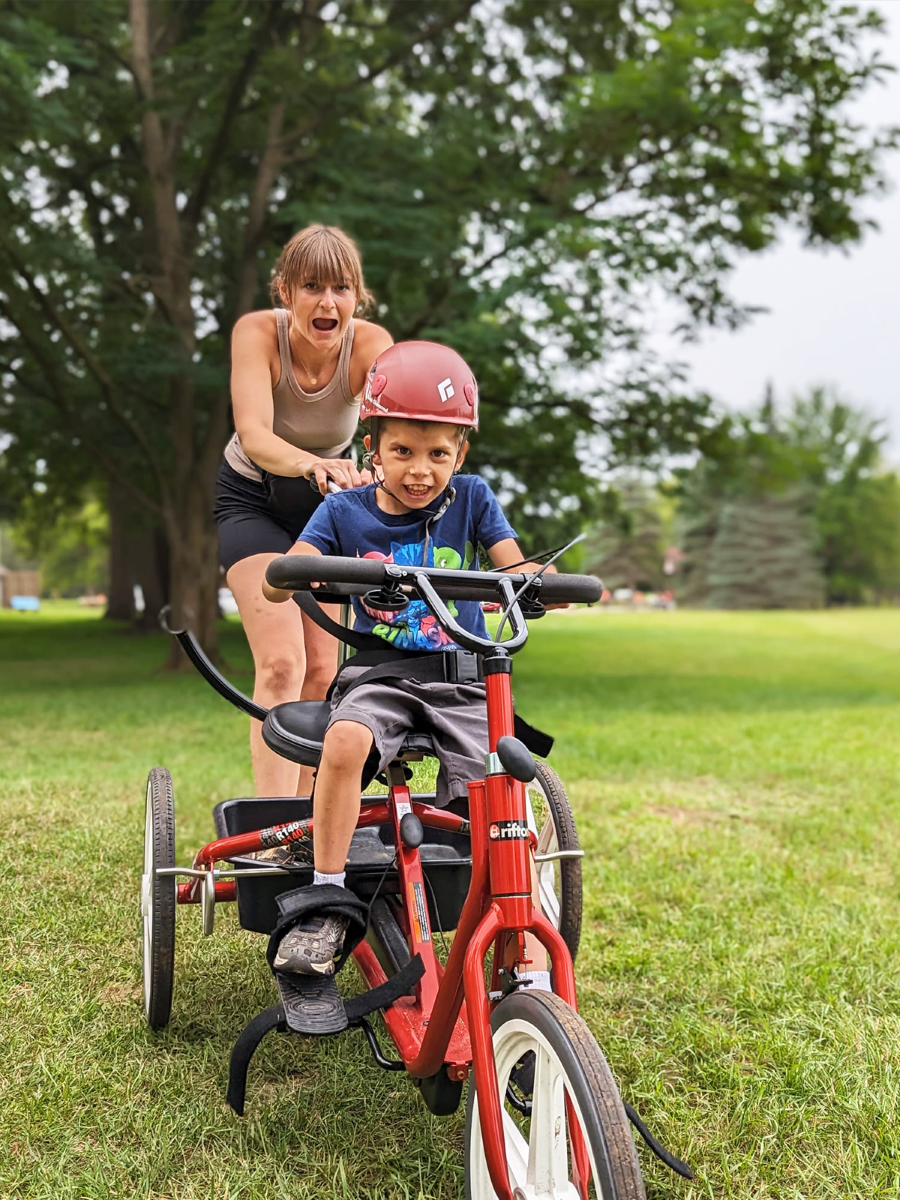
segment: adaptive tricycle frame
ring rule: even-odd
[[[333,600],[385,586],[422,598],[457,644],[483,656],[489,738],[483,779],[470,782],[468,817],[411,796],[402,760],[386,768],[387,797],[364,797],[357,829],[380,829],[395,851],[397,903],[380,922],[371,917],[370,934],[352,953],[371,990],[381,987],[404,965],[397,957],[422,960],[414,994],[393,999],[382,1015],[401,1060],[385,1060],[370,1027],[360,1019],[377,1062],[415,1077],[434,1112],[454,1110],[462,1081],[474,1074],[467,1133],[467,1160],[483,1155],[467,1175],[467,1194],[478,1200],[492,1192],[503,1200],[535,1196],[588,1197],[591,1178],[600,1197],[642,1197],[644,1192],[624,1108],[598,1049],[579,1018],[571,948],[532,898],[532,867],[537,841],[524,786],[535,775],[535,761],[515,735],[511,681],[512,655],[529,636],[518,600],[526,590],[549,600],[598,600],[602,584],[590,577],[550,576],[536,582],[533,576],[398,566],[369,560],[287,556],[270,563],[268,578],[273,585],[301,591],[320,581],[317,599]],[[171,899],[202,905],[204,933],[211,933],[216,902],[235,900],[239,888],[255,877],[296,873],[291,869],[245,858],[275,844],[310,850],[315,821],[308,817],[215,839],[198,853],[190,869],[178,868],[144,852],[145,972],[154,968],[153,939],[146,936],[147,912],[156,921],[159,896],[173,875],[188,876]],[[429,912],[429,886],[419,849],[426,829],[471,836],[471,879],[445,967],[436,955]],[[498,596],[512,632],[504,644],[481,638],[458,626],[444,599],[484,599]],[[525,933],[531,933],[549,955],[555,997],[527,994]],[[535,1073],[531,1100],[514,1099],[510,1061],[524,1032],[533,1031]],[[194,662],[221,693],[255,717],[267,714],[221,678],[187,633],[177,634]],[[503,1106],[504,1093],[520,1113],[531,1114],[526,1153],[509,1142],[522,1137]],[[561,846],[538,861],[562,861],[582,855],[577,846]],[[510,1044],[503,1079],[498,1079],[493,1043]],[[158,1028],[168,1020],[167,1004],[151,1011],[145,979],[148,1020]],[[400,950],[384,930],[393,923],[406,943]],[[485,986],[485,961],[493,947],[491,985]],[[156,827],[148,814],[148,838]]]

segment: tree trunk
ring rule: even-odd
[[[197,479],[189,488],[183,505],[178,512],[167,511],[166,524],[169,546],[171,627],[187,629],[193,633],[208,656],[215,661],[218,657],[217,616],[217,595],[219,580],[218,547],[210,500],[211,491]],[[167,665],[171,669],[179,669],[186,661],[177,642],[173,640]]]
[[[141,628],[149,630],[159,629],[159,616],[161,609],[170,601],[170,567],[168,543],[163,529],[158,526],[141,528],[136,534],[134,545],[134,557],[136,580],[141,588],[144,600],[144,611],[138,622]]]
[[[107,500],[109,520],[109,574],[107,594],[107,607],[103,617],[114,620],[129,621],[134,617],[134,583],[129,525],[129,516],[131,505],[118,484],[110,480],[107,487]]]

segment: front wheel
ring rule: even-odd
[[[583,1020],[556,994],[521,990],[507,997],[496,1007],[491,1020],[510,1184],[517,1200],[645,1200],[645,1191],[625,1110],[605,1058]],[[466,1200],[495,1200],[481,1135],[476,1088],[473,1081],[469,1087],[466,1121]],[[574,1177],[571,1149],[571,1119],[580,1125],[590,1164],[590,1184],[583,1195]],[[534,1080],[526,1094],[512,1072],[529,1054],[533,1056]]]
[[[148,776],[145,807],[145,830],[141,901],[143,928],[143,993],[145,1017],[151,1029],[160,1030],[168,1024],[171,1010],[174,971],[176,886],[174,877],[156,875],[156,868],[174,866],[174,802],[171,776],[166,768],[154,768]]]

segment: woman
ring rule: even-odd
[[[360,317],[371,305],[356,244],[338,228],[312,225],[295,234],[283,249],[275,271],[271,294],[283,307],[246,314],[235,325],[232,336],[232,394],[235,434],[227,446],[217,482],[215,513],[218,527],[220,560],[239,609],[255,663],[254,700],[266,707],[296,699],[323,699],[336,669],[337,644],[291,605],[273,606],[263,598],[261,586],[269,561],[289,550],[325,493],[329,478],[344,489],[369,481],[350,459],[350,446],[358,421],[359,400],[369,365],[393,341],[386,330]],[[270,752],[263,742],[259,722],[251,721],[251,751],[257,796],[282,796],[308,792],[311,773]]]

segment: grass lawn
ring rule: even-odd
[[[522,714],[559,738],[551,761],[568,786],[585,849],[585,928],[577,967],[582,1011],[608,1056],[624,1093],[660,1138],[693,1164],[697,1180],[681,1182],[641,1149],[649,1197],[730,1200],[898,1197],[900,1190],[900,970],[897,881],[900,876],[900,612],[863,611],[808,614],[556,614],[540,624],[517,666],[517,696]],[[140,1004],[139,895],[145,777],[154,764],[170,767],[175,783],[179,863],[212,836],[211,808],[221,798],[252,794],[245,720],[194,676],[160,673],[167,646],[162,636],[134,638],[76,609],[47,607],[40,615],[0,613],[0,1148],[0,1196],[60,1200],[167,1197],[173,1200],[451,1199],[462,1195],[462,1116],[432,1118],[406,1077],[375,1068],[359,1031],[323,1042],[269,1037],[251,1070],[246,1119],[237,1119],[224,1103],[228,1053],[245,1020],[275,999],[260,938],[241,931],[228,905],[219,910],[215,937],[202,939],[197,910],[180,910],[173,1025],[161,1036],[146,1030]],[[223,625],[223,646],[235,683],[250,691],[249,659],[239,625]]]

